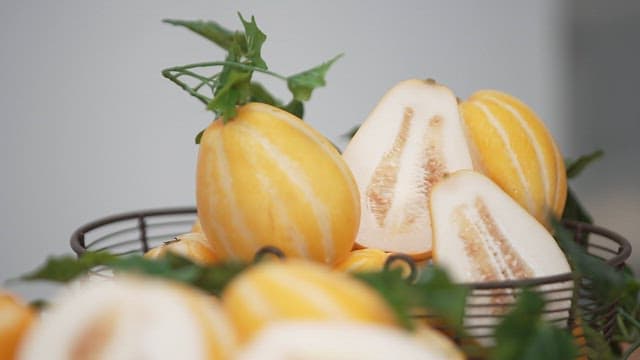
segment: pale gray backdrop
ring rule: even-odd
[[[316,92],[308,106],[306,120],[339,145],[345,145],[340,135],[363,120],[387,88],[402,79],[431,77],[450,86],[462,98],[481,88],[495,88],[514,94],[532,106],[547,123],[568,157],[592,150],[591,143],[585,145],[574,135],[575,79],[574,54],[576,9],[558,1],[329,1],[33,1],[3,0],[0,4],[0,109],[1,113],[0,150],[0,282],[34,268],[49,254],[69,253],[68,236],[79,225],[105,215],[136,209],[194,204],[195,147],[192,137],[213,118],[202,105],[160,76],[160,70],[168,66],[223,58],[223,53],[188,31],[160,23],[162,18],[213,19],[231,28],[241,27],[235,12],[256,16],[258,24],[269,35],[263,54],[272,69],[285,73],[301,71],[344,51],[345,55],[328,74],[328,86]],[[607,196],[586,199],[601,222],[629,235],[638,236],[637,216],[625,219],[611,216],[609,193],[638,215],[637,172],[631,182],[610,182],[611,177],[622,178],[631,165],[617,167],[607,182]],[[49,295],[52,289],[46,285],[3,285],[30,298]],[[592,179],[581,190],[604,188],[604,181],[591,172]],[[607,161],[628,164],[633,157],[618,152]],[[283,84],[275,83],[280,95],[286,94]],[[616,124],[607,129],[617,135]],[[637,152],[636,141],[628,143]],[[634,106],[622,102],[619,108]]]

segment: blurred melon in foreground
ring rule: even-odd
[[[300,257],[330,264],[343,260],[352,248],[360,220],[359,196],[352,174],[340,155],[327,139],[302,120],[287,112],[266,104],[250,103],[238,108],[237,115],[225,124],[222,119],[215,120],[204,132],[200,145],[196,182],[198,216],[205,234],[221,257],[250,261],[258,250],[266,245],[275,246],[291,257]]]
[[[322,359],[343,360],[381,360],[398,359],[453,360],[464,359],[464,355],[460,352],[450,340],[432,330],[425,329],[418,335],[395,328],[384,327],[379,325],[329,321],[286,321],[267,326],[240,353],[237,360],[251,360],[255,359],[272,360],[288,359],[305,360],[318,360]]]
[[[139,278],[116,278],[112,280],[89,281],[64,293],[42,316],[42,320],[36,324],[28,334],[19,358],[23,360],[77,360],[96,359],[107,360],[138,359],[143,360],[180,359],[209,360],[230,358],[237,348],[234,330],[216,299],[193,289],[162,281]]]
[[[283,261],[270,261],[257,265],[242,273],[229,284],[222,295],[223,303],[237,329],[241,341],[249,340],[261,329],[268,324],[278,321],[295,319],[314,320],[334,320],[364,322],[391,325],[396,325],[394,313],[376,291],[357,280],[347,275],[318,264],[305,261],[291,259]]]
[[[475,157],[475,166],[496,183],[539,221],[549,227],[548,216],[553,213],[556,217],[562,216],[567,194],[567,185],[564,161],[552,136],[538,116],[525,104],[513,96],[497,91],[483,90],[475,93],[460,105],[460,109]]]
[[[10,294],[0,290],[0,359],[14,359],[19,347],[26,332],[34,321],[35,317],[34,311],[27,305],[23,303],[18,299]]]
[[[361,201],[361,224],[357,240],[360,246],[395,252],[406,253],[418,259],[429,258],[432,248],[431,225],[428,205],[431,188],[447,174],[460,169],[472,169],[472,162],[459,114],[455,95],[446,87],[431,80],[408,80],[399,83],[387,92],[363,123],[346,148],[343,155],[354,175],[360,191]]]

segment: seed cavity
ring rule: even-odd
[[[403,119],[391,149],[385,153],[373,173],[370,183],[367,188],[366,195],[369,207],[376,220],[378,226],[384,227],[385,220],[392,205],[399,169],[401,155],[405,148],[409,136],[409,132],[414,114],[414,110],[407,106],[404,110]]]
[[[430,194],[433,186],[443,178],[447,174],[447,169],[443,159],[442,146],[441,142],[442,138],[442,130],[443,120],[441,116],[435,115],[429,120],[427,129],[425,132],[423,140],[423,147],[424,151],[420,159],[421,163],[420,165],[422,180],[418,185],[416,191],[418,195],[413,197],[413,201],[405,208],[405,214],[402,229],[409,230],[419,217],[423,217],[429,222],[428,211],[428,206]]]
[[[463,239],[465,255],[472,260],[472,278],[476,281],[497,281],[529,278],[533,276],[533,272],[519,254],[515,251],[510,242],[502,232],[489,211],[485,203],[480,197],[476,197],[472,206],[468,204],[459,205],[453,212],[453,221],[457,225],[459,238]],[[497,290],[501,294],[491,297],[491,303],[498,305],[512,302],[514,298],[509,291]],[[497,306],[493,312],[498,315],[507,310]]]

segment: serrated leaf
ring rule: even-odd
[[[98,266],[107,265],[116,259],[116,256],[106,252],[87,252],[79,258],[72,256],[49,257],[44,264],[34,271],[20,277],[20,280],[29,281],[48,281],[64,283],[68,282],[76,278],[86,275],[92,269]]]
[[[581,174],[583,170],[597,160],[604,156],[604,152],[601,150],[597,150],[592,153],[582,156],[577,159],[572,161],[570,160],[566,161],[566,168],[567,178],[574,178]]]
[[[170,19],[165,19],[163,22],[177,26],[185,27],[193,32],[198,34],[220,46],[222,49],[229,50],[236,39],[234,35],[235,33],[223,27],[217,23],[212,21],[204,21],[198,20],[194,21]]]
[[[261,56],[261,48],[267,37],[258,27],[253,16],[251,17],[251,21],[249,22],[244,19],[240,13],[238,15],[243,24],[245,37],[246,41],[243,56],[246,57],[250,64],[258,68],[267,69],[267,65]]]
[[[572,187],[568,187],[566,200],[565,207],[562,214],[562,220],[572,220],[584,222],[591,224],[594,222],[592,217],[580,202],[575,194],[571,188]]]
[[[341,54],[324,63],[313,68],[291,76],[287,77],[287,84],[289,89],[293,95],[294,99],[300,101],[305,101],[309,100],[314,89],[326,85],[325,76],[332,64],[338,60],[343,55]]]

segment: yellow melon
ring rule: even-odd
[[[97,359],[107,360],[126,359],[181,359],[208,360],[232,358],[237,348],[237,339],[233,328],[218,301],[211,296],[181,285],[164,281],[133,277],[117,277],[113,279],[86,281],[68,290],[58,297],[26,337],[20,355],[20,360],[64,360]]]
[[[381,271],[384,267],[384,265],[390,254],[384,251],[378,249],[370,248],[369,249],[365,248],[351,251],[347,258],[346,258],[335,266],[335,269],[347,272],[360,272]]]
[[[551,134],[537,115],[525,104],[513,96],[495,90],[483,90],[475,93],[467,100],[461,103],[460,109],[474,155],[475,167],[489,177],[539,221],[548,226],[548,219],[550,212],[559,218],[564,208],[567,190],[565,166],[559,150]]]
[[[250,103],[238,108],[237,116],[225,124],[221,119],[216,120],[206,129],[201,140],[197,168],[197,209],[204,233],[221,257],[251,260],[257,250],[267,245],[278,247],[288,256],[306,258],[327,263],[334,263],[344,258],[352,248],[360,220],[359,194],[352,175],[340,155],[330,142],[306,123],[290,113],[266,104]]]
[[[246,271],[233,280],[224,291],[222,297],[224,305],[237,328],[241,341],[249,340],[262,327],[275,321],[299,319],[310,320],[340,320],[395,325],[396,321],[393,313],[386,303],[373,289],[343,273],[333,271],[329,268],[316,263],[300,260],[291,259],[283,261],[271,261],[260,264]]]
[[[202,233],[193,232],[193,233],[182,234],[170,241],[168,241],[163,244],[148,251],[144,256],[148,258],[159,258],[163,256],[168,252],[171,252],[191,260],[196,263],[203,265],[209,265],[215,263],[218,259],[213,248]]]
[[[31,325],[35,317],[33,310],[28,306],[13,296],[8,293],[4,293],[0,291],[0,359],[5,359],[10,360],[15,358],[24,335]]]
[[[199,219],[196,219],[193,224],[192,227],[191,232],[196,233],[202,233],[202,227]]]

